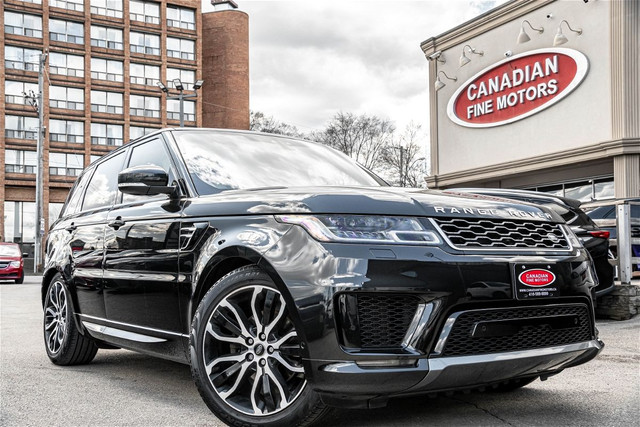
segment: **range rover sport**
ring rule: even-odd
[[[511,390],[593,359],[603,347],[594,324],[592,295],[597,282],[588,253],[560,216],[544,207],[489,197],[450,195],[430,190],[393,188],[337,151],[315,143],[273,135],[206,129],[165,129],[129,143],[93,163],[80,175],[47,239],[42,292],[45,349],[53,364],[63,365],[90,363],[100,348],[124,348],[188,364],[198,389],[208,408],[229,425],[304,425],[314,422],[331,406],[378,407],[391,397],[479,388]]]

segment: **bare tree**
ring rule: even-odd
[[[274,119],[273,116],[266,116],[263,112],[250,110],[250,130],[254,131],[277,134],[298,137],[302,137],[303,135],[296,127]]]
[[[424,137],[421,125],[410,122],[400,136],[384,147],[383,161],[385,166],[385,173],[395,185],[403,187],[423,187],[426,173],[426,158],[423,151],[424,143],[422,139]]]
[[[364,114],[358,116],[351,113],[340,112],[334,116],[323,131],[310,137],[328,145],[348,155],[364,166],[375,171],[383,168],[383,159],[384,147],[392,141],[395,128],[394,124],[389,120]]]

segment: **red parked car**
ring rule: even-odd
[[[23,255],[19,245],[15,243],[4,243],[0,242],[0,280],[15,280],[15,283],[20,284],[24,282],[24,266]]]

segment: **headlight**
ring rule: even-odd
[[[562,225],[562,226],[567,237],[569,241],[573,248],[582,248],[584,247],[581,241],[576,235],[574,231],[568,226],[566,225]]]
[[[354,215],[282,215],[275,218],[279,221],[286,223],[299,225],[306,229],[309,234],[317,240],[325,242],[362,243],[393,244],[435,245],[441,242],[437,234],[433,231],[427,229],[416,218]]]
[[[11,261],[9,265],[11,266],[9,267],[13,267],[16,268],[20,267],[20,261]]]

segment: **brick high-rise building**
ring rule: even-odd
[[[169,87],[169,96],[177,94],[172,81],[177,78],[184,82],[186,93],[192,93],[194,82],[202,78],[205,82],[197,97],[185,101],[185,126],[198,126],[248,128],[248,54],[247,15],[233,9],[205,14],[224,14],[206,21],[221,24],[207,30],[203,40],[203,17],[199,0],[4,0],[0,4],[0,144],[0,241],[22,242],[23,250],[32,256],[35,237],[35,180],[38,115],[22,93],[38,92],[38,62],[40,53],[48,52],[43,99],[45,133],[44,144],[44,207],[45,229],[55,220],[77,175],[96,158],[125,143],[155,129],[179,126],[179,102],[168,98],[156,85],[159,80]],[[234,43],[243,55],[229,58],[234,49],[220,43]],[[238,24],[243,37],[228,37],[219,32],[238,31]],[[203,106],[206,101],[210,119],[203,121]],[[207,62],[212,70],[203,69],[203,51],[207,56]],[[225,88],[225,84],[238,84],[238,89]],[[234,116],[228,119],[224,111]],[[238,69],[238,60],[244,65]]]

